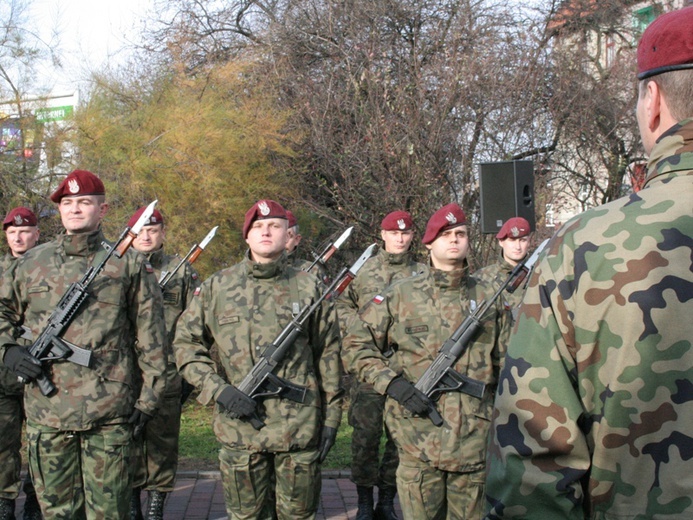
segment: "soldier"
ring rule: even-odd
[[[286,210],[288,224],[286,250],[291,264],[298,269],[306,270],[312,263],[308,261],[297,257],[297,250],[302,238],[297,220],[294,214],[290,211]]]
[[[497,376],[504,347],[501,341],[507,326],[507,315],[501,308],[493,307],[481,318],[482,330],[455,366],[457,372],[486,383],[487,390],[481,399],[459,392],[444,393],[435,405],[445,421],[442,427],[434,426],[425,413],[433,403],[413,386],[432,363],[441,346],[462,322],[466,314],[493,293],[492,288],[468,276],[465,259],[469,248],[465,213],[453,202],[436,211],[428,222],[423,241],[430,253],[431,267],[419,275],[397,281],[362,308],[357,319],[351,320],[343,344],[343,357],[346,366],[362,380],[371,383],[377,391],[388,396],[385,409],[386,423],[398,448],[397,487],[405,519],[413,520],[441,518],[481,518],[483,510],[485,445]],[[394,353],[388,360],[383,353],[392,349]]]
[[[483,279],[498,288],[508,277],[514,268],[527,257],[530,244],[531,229],[528,221],[521,217],[514,217],[507,220],[496,235],[501,251],[501,257],[498,262],[487,266],[475,272],[473,276]],[[519,288],[513,292],[504,291],[502,296],[508,309],[512,311],[514,315],[524,293],[524,288]]]
[[[376,391],[371,384],[362,382],[355,378],[352,386],[349,413],[349,422],[353,429],[351,445],[352,450],[351,479],[357,485],[358,501],[357,520],[374,519],[373,487],[378,485],[378,503],[374,514],[380,519],[396,519],[393,500],[396,494],[396,471],[398,463],[397,449],[389,431],[385,428],[387,439],[383,456],[380,462],[379,451],[383,428],[383,414],[386,396]],[[358,311],[396,280],[412,276],[424,270],[425,266],[414,261],[411,256],[410,249],[414,233],[412,216],[406,211],[395,211],[387,215],[381,222],[381,237],[385,247],[368,260],[352,283],[337,301],[337,308],[342,334],[346,334],[348,321],[357,318]],[[392,350],[383,353],[386,358],[392,355]]]
[[[14,513],[15,501],[19,493],[20,487],[22,422],[24,418],[23,399],[23,386],[12,371],[0,365],[0,520],[11,520],[15,518]],[[17,207],[8,212],[3,222],[3,228],[11,253],[0,259],[0,276],[12,277],[11,271],[19,258],[38,243],[39,236],[38,220],[30,209],[23,207]],[[22,486],[26,496],[24,508],[24,520],[41,519],[40,510],[31,478],[28,473]],[[20,330],[16,333],[17,341],[21,342],[20,336],[24,333]]]
[[[149,265],[141,255],[131,251],[119,258],[113,255],[88,289],[88,297],[60,337],[91,352],[91,367],[85,367],[66,360],[56,361],[45,367],[23,347],[16,344],[13,332],[17,325],[27,326],[35,338],[39,336],[49,316],[70,284],[81,279],[89,267],[106,256],[100,223],[108,208],[103,184],[97,176],[85,170],[75,170],[66,177],[50,198],[57,203],[65,233],[29,251],[17,262],[13,278],[5,277],[0,286],[0,350],[4,356],[4,364],[25,380],[31,382],[44,373],[57,389],[50,396],[43,395],[37,384],[26,385],[24,402],[27,419],[27,438],[29,463],[44,518],[128,518],[131,493],[129,462],[131,439],[136,428],[141,428],[154,413],[163,389],[166,364],[161,294]],[[134,392],[140,378],[142,382],[139,396]]]
[[[526,291],[516,329],[510,344],[494,412],[487,485],[488,518],[545,518],[693,519],[693,485],[691,460],[693,441],[693,260],[693,212],[693,30],[693,6],[659,16],[643,33],[637,52],[639,91],[636,114],[645,151],[649,154],[648,173],[643,190],[581,214],[564,224],[548,244]]]
[[[176,369],[171,349],[177,320],[192,298],[194,292],[200,285],[198,274],[186,261],[176,272],[163,288],[164,316],[167,334],[167,354],[169,362],[166,377],[166,391],[155,416],[144,428],[135,451],[133,493],[131,507],[131,519],[142,519],[140,493],[142,489],[148,490],[149,498],[146,516],[148,520],[162,520],[165,499],[168,493],[173,491],[178,461],[178,445],[182,399],[182,379]],[[181,261],[178,256],[165,254],[163,246],[165,238],[165,226],[163,217],[158,210],[154,210],[149,220],[141,230],[133,242],[133,248],[144,255],[152,266],[157,280],[161,278],[162,271],[172,272]],[[130,227],[134,226],[146,208],[142,207],[134,213],[128,223]]]
[[[215,274],[205,281],[178,323],[174,347],[177,366],[186,379],[201,390],[198,399],[203,405],[215,399],[214,429],[220,444],[220,468],[223,476],[227,511],[231,519],[269,518],[272,514],[268,491],[271,471],[276,475],[276,513],[279,519],[306,519],[315,517],[321,485],[319,466],[334,442],[341,417],[342,392],[340,386],[339,331],[333,306],[328,303],[310,317],[305,327],[276,369],[276,375],[308,389],[305,403],[299,403],[278,397],[268,397],[257,403],[236,388],[250,371],[264,350],[300,310],[320,296],[323,286],[316,277],[288,265],[285,249],[288,225],[286,211],[276,201],[264,200],[254,204],[246,214],[242,233],[250,249],[241,262]],[[209,350],[215,344],[227,378],[222,378],[215,369]],[[257,431],[247,420],[256,410],[266,424]]]

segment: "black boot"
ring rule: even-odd
[[[149,493],[149,502],[146,516],[146,520],[163,520],[164,504],[167,493],[154,490],[150,490]]]
[[[374,506],[373,491],[373,487],[361,486],[357,486],[358,502],[358,508],[356,516],[356,520],[374,520],[373,511]]]
[[[396,487],[388,486],[381,486],[378,491],[378,502],[376,507],[374,516],[375,520],[398,520],[395,510],[394,504],[394,500],[396,493]]]
[[[142,510],[141,503],[141,488],[137,487],[133,488],[130,506],[130,520],[143,520]]]
[[[14,510],[15,504],[15,500],[12,499],[0,498],[0,520],[15,520]]]

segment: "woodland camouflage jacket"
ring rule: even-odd
[[[644,190],[587,212],[567,222],[551,240],[530,281],[501,376],[494,414],[493,440],[489,452],[487,492],[491,518],[693,519],[693,240],[693,120],[671,128],[653,148]]]
[[[343,355],[345,362],[360,380],[373,384],[376,390],[383,394],[394,377],[400,374],[415,384],[435,358],[442,344],[448,339],[470,311],[470,299],[474,307],[493,294],[493,289],[467,276],[466,268],[448,273],[431,268],[421,274],[395,282],[384,293],[373,298],[359,313],[360,319],[352,320],[343,342]],[[483,329],[454,367],[459,373],[487,383],[487,390],[482,399],[456,392],[444,393],[435,404],[446,424],[438,428],[426,417],[413,416],[391,397],[386,401],[386,422],[398,448],[444,471],[471,472],[484,468],[486,440],[499,368],[504,353],[508,315],[497,307],[492,307],[481,319]],[[394,349],[393,356],[386,360],[382,353]]]
[[[89,296],[61,337],[93,353],[93,365],[90,369],[64,360],[48,364],[47,374],[57,389],[53,396],[44,397],[36,384],[28,384],[25,390],[25,404],[27,419],[39,424],[63,430],[85,430],[99,424],[123,422],[133,412],[133,406],[153,416],[166,383],[162,377],[166,366],[165,343],[161,293],[150,266],[142,255],[130,250],[121,259],[113,255],[88,289]],[[104,254],[102,244],[105,239],[100,230],[93,233],[71,235],[61,234],[55,240],[33,248],[19,259],[12,278],[4,277],[0,289],[0,345],[12,344],[15,325],[23,325],[29,328],[34,338],[38,337],[51,313],[70,284],[81,279],[90,265],[99,261],[95,254]],[[136,390],[140,376],[143,381],[140,392]]]
[[[255,263],[246,257],[242,262],[214,274],[202,284],[201,288],[179,320],[174,345],[174,352],[179,370],[189,382],[200,389],[199,401],[204,404],[216,399],[227,383],[239,385],[267,347],[292,320],[292,314],[312,304],[325,288],[314,275],[289,267],[285,253],[278,261],[266,264]],[[280,452],[317,447],[322,426],[338,427],[341,420],[342,392],[340,387],[341,365],[339,354],[339,333],[333,304],[327,302],[313,314],[276,371],[276,375],[308,389],[306,401],[302,404],[287,399],[275,397],[260,399],[258,409],[265,426],[257,432],[248,422],[231,418],[215,406],[214,431],[220,441],[230,447],[255,452],[265,451]],[[216,348],[227,379],[218,374],[210,354],[212,345]]]

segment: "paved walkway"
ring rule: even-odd
[[[228,518],[225,510],[222,485],[219,472],[215,471],[204,472],[182,472],[178,474],[175,491],[167,499],[164,516],[164,520],[220,520]],[[349,480],[348,475],[338,472],[324,472],[323,477],[320,504],[317,515],[317,520],[355,520],[357,508],[357,494],[355,485]],[[17,502],[17,513],[23,509],[24,496],[22,493]],[[396,508],[399,518],[402,518],[401,510],[396,499]],[[146,506],[146,493],[143,493],[143,501]]]

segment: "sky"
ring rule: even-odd
[[[141,21],[152,4],[152,0],[31,0],[33,18],[44,41],[50,41],[52,32],[57,30],[60,53],[64,70],[43,67],[40,75],[54,94],[68,93],[81,88],[85,85],[90,71],[123,61],[127,53],[126,47],[136,41],[138,30],[141,26]]]

